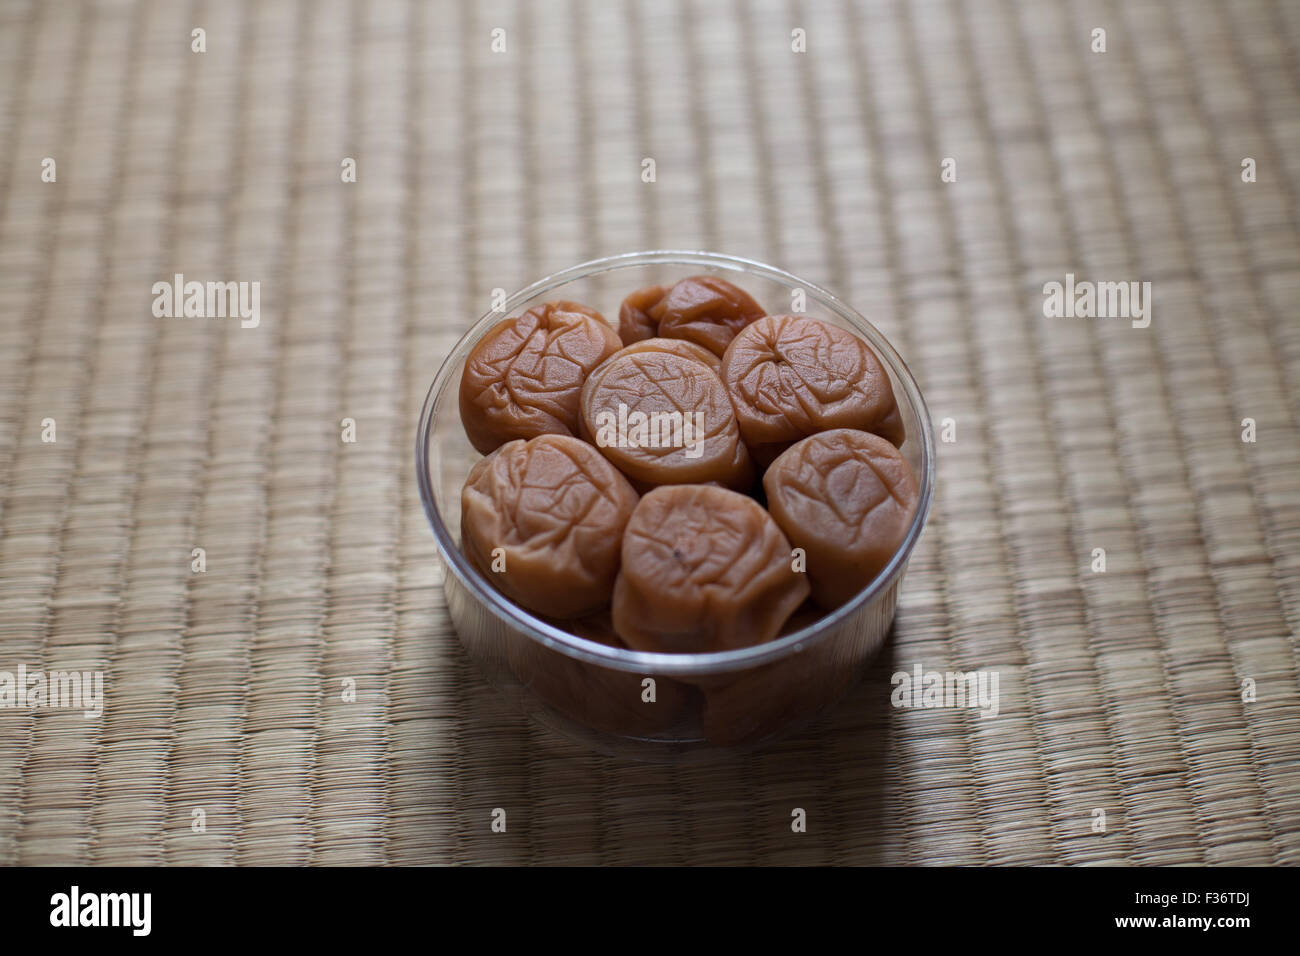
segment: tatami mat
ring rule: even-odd
[[[595,2],[10,1],[0,11],[0,669],[103,671],[104,715],[0,707],[0,863],[1300,863],[1300,432],[1300,5],[1279,0]],[[638,766],[578,751],[509,711],[466,661],[448,623],[436,550],[418,502],[411,451],[419,405],[442,357],[493,296],[590,257],[649,248],[704,248],[769,261],[838,292],[895,341],[955,441],[940,444],[936,510],[905,582],[894,640],[860,689],[817,727],[755,755],[706,767]],[[151,285],[174,275],[261,283],[261,321],[153,318]],[[1043,284],[1066,277],[1153,283],[1152,322],[1043,318]],[[996,669],[1001,714],[891,708],[891,673]],[[791,808],[807,810],[808,833],[791,833]],[[508,810],[507,833],[490,832],[495,807]],[[357,182],[340,182],[344,157],[357,161]],[[357,442],[340,441],[342,419],[355,420]]]

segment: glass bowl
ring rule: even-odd
[[[444,562],[444,586],[450,618],[462,645],[490,681],[537,721],[598,750],[650,760],[700,759],[751,748],[805,725],[825,711],[853,685],[888,637],[908,559],[923,529],[933,499],[934,438],[924,399],[904,361],[875,327],[827,291],[783,271],[754,261],[715,253],[667,250],[625,254],[586,262],[543,279],[508,297],[501,309],[482,316],[455,345],[435,377],[423,407],[417,436],[416,465],[421,499]],[[594,307],[616,326],[620,300],[635,289],[699,274],[716,274],[747,290],[771,315],[802,311],[850,330],[870,343],[889,375],[906,430],[903,452],[919,480],[919,504],[899,550],[882,572],[848,603],[820,617],[791,619],[796,628],[770,642],[731,651],[695,654],[650,653],[615,647],[557,627],[510,601],[472,566],[460,549],[461,490],[471,466],[482,457],[469,443],[459,417],[458,388],[467,355],[493,325],[547,300],[568,299]]]

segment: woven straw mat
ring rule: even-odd
[[[1281,0],[1036,2],[1029,0],[386,2],[10,0],[0,4],[0,669],[102,671],[103,715],[0,707],[0,862],[24,864],[797,863],[1300,863],[1300,433],[1300,5]],[[493,296],[588,258],[648,248],[708,249],[768,261],[830,289],[868,316],[901,351],[952,441],[939,442],[935,511],[908,570],[892,643],[850,698],[812,728],[755,754],[704,767],[636,764],[583,752],[512,711],[469,664],[448,623],[438,555],[418,501],[411,451],[419,407],[441,359]],[[261,283],[261,323],[153,317],[151,285],[177,274]],[[890,674],[920,664],[932,671],[987,669],[1000,674],[1001,713],[890,707]],[[1045,318],[1043,285],[1066,278],[1151,282],[1152,321]],[[509,808],[508,832],[490,831],[495,807]],[[807,810],[808,832],[791,832],[792,807]],[[340,441],[341,419],[356,421],[357,442]]]

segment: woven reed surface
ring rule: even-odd
[[[0,19],[0,668],[102,670],[106,699],[102,718],[48,709],[0,709],[0,863],[1300,863],[1300,434],[1300,206],[1300,6],[1280,0],[1054,3],[1008,0],[463,3],[12,1]],[[645,248],[708,248],[772,262],[841,293],[896,343],[957,440],[940,445],[935,511],[906,579],[893,643],[859,690],[815,728],[755,755],[703,768],[633,765],[579,751],[509,711],[468,665],[448,624],[436,551],[419,506],[410,453],[419,405],[441,358],[492,296],[587,258]],[[179,272],[201,280],[261,281],[262,322],[153,318],[151,284]],[[931,671],[986,669],[1000,674],[1001,713],[890,707],[890,674],[919,664]],[[1043,318],[1043,283],[1081,279],[1153,282],[1153,323]],[[341,158],[357,159],[358,182],[341,183]],[[957,159],[957,182],[940,182],[942,158]],[[793,807],[807,810],[808,833],[791,832]],[[207,53],[190,52],[192,28],[206,29]],[[357,443],[340,442],[342,418],[357,421]],[[508,810],[507,833],[489,830],[495,807]],[[1090,51],[1093,27],[1107,29],[1107,52]],[[1257,160],[1258,182],[1242,183],[1242,158]],[[57,160],[57,182],[40,181],[42,158]],[[807,54],[791,52],[792,29],[806,30]],[[1107,572],[1090,571],[1093,548],[1106,549]],[[207,571],[191,572],[192,548],[205,548]],[[640,181],[644,157],[656,160],[657,182]]]

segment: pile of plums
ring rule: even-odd
[[[547,302],[491,327],[468,356],[460,383],[459,408],[468,439],[485,457],[473,465],[462,491],[462,549],[479,571],[517,604],[584,637],[645,651],[700,653],[763,643],[853,599],[885,567],[900,546],[917,507],[918,482],[901,452],[905,431],[888,375],[865,341],[837,326],[804,314],[768,315],[746,291],[716,276],[693,276],[673,284],[635,290],[621,303],[617,332],[598,311],[571,301]]]

